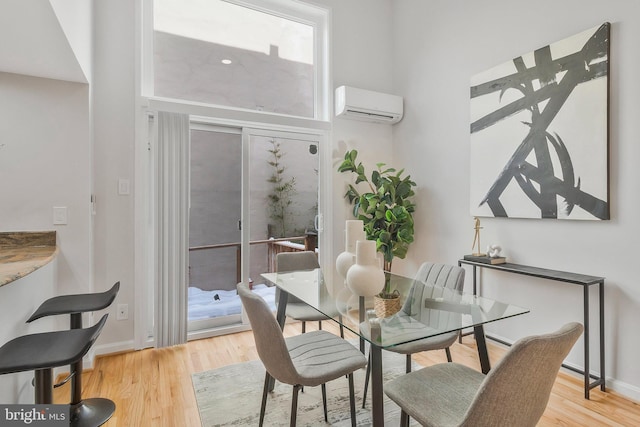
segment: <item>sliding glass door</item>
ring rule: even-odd
[[[279,252],[308,250],[317,251],[317,238],[316,219],[318,214],[319,140],[318,136],[295,133],[245,129],[247,173],[246,178],[247,188],[244,200],[248,208],[245,212],[245,220],[249,225],[247,237],[250,250],[245,260],[247,279],[256,283],[261,282],[259,273],[275,270],[275,257]]]
[[[236,285],[240,279],[241,239],[240,223],[242,198],[242,173],[241,166],[242,144],[241,133],[239,129],[191,124],[190,159],[189,259],[188,320],[188,328],[189,332],[237,324],[241,322],[241,311],[236,296]]]
[[[235,290],[238,281],[245,281],[275,309],[274,290],[261,279],[260,273],[274,271],[276,253],[287,251],[318,250],[316,220],[318,213],[318,191],[320,138],[316,135],[257,129],[226,128],[192,123],[190,147],[190,176],[188,330],[191,339],[233,331],[242,326],[242,307]]]

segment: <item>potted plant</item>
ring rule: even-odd
[[[397,171],[393,168],[387,168],[385,163],[377,163],[374,171],[368,176],[362,163],[357,161],[357,150],[351,150],[346,152],[344,160],[338,168],[339,172],[349,172],[356,175],[355,183],[349,185],[345,196],[353,206],[353,216],[363,221],[364,229],[368,240],[376,240],[376,250],[383,255],[385,271],[390,272],[394,257],[405,259],[409,246],[414,241],[414,228],[413,213],[415,209],[415,205],[412,200],[416,183],[407,175],[403,177],[404,169]],[[387,277],[383,290],[377,296],[382,299],[398,299],[399,294],[397,290],[391,290],[391,283]],[[359,192],[355,185],[362,182],[367,183],[369,191]]]

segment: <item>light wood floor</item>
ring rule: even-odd
[[[190,374],[231,364],[258,359],[251,331],[189,342],[184,345],[161,349],[152,349],[98,357],[93,369],[83,374],[83,397],[104,397],[114,400],[117,410],[105,427],[132,427],[157,426],[178,427],[201,426]],[[630,401],[611,391],[604,393],[597,389],[592,390],[590,400],[584,400],[582,380],[574,374],[561,372],[557,379],[546,411],[539,426],[640,426],[640,404]],[[462,344],[457,343],[452,346],[452,356],[454,361],[479,369],[474,339],[469,336],[464,338]],[[414,356],[414,360],[423,366],[446,362],[444,351],[431,351]],[[56,403],[68,403],[69,385],[56,389],[54,397]],[[489,341],[490,358],[493,364],[501,357],[505,350]],[[300,333],[300,325],[295,323],[286,325],[285,335]],[[309,330],[315,327],[310,324],[306,324]],[[322,324],[331,331],[331,325]]]

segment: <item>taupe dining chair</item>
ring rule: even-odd
[[[464,285],[465,271],[462,267],[445,264],[424,262],[420,267],[416,275],[414,280],[436,288],[446,288],[462,293]],[[450,363],[452,359],[449,347],[454,343],[459,335],[459,331],[456,331],[387,348],[385,350],[406,355],[406,373],[411,372],[412,360],[410,355],[420,352],[434,350],[445,350],[447,359]],[[420,306],[425,295],[420,294],[424,286],[420,287],[413,286],[401,310],[403,312],[408,315],[416,312],[418,308],[416,304]],[[370,371],[368,366],[364,389],[363,409],[365,407]],[[424,309],[423,313],[428,313]]]
[[[318,258],[314,251],[303,251],[301,252],[281,252],[276,255],[276,268],[277,272],[284,272],[302,270],[310,270],[319,268]],[[301,321],[302,327],[302,333],[306,333],[306,321],[318,321],[319,329],[322,329],[322,321],[328,319],[328,317],[294,296],[289,295],[285,313],[287,317],[296,320]],[[344,337],[343,327],[340,323],[340,335]],[[279,290],[276,290],[276,302],[278,302],[279,296]],[[333,314],[339,316],[337,308]]]
[[[409,416],[425,426],[522,427],[535,426],[544,413],[555,379],[563,361],[583,331],[583,326],[576,322],[567,324],[554,333],[526,337],[518,340],[487,375],[457,363],[443,363],[424,368],[397,378],[385,384],[385,393],[402,408],[401,426],[409,426]]]
[[[465,271],[463,268],[446,264],[442,264],[425,262],[420,267],[415,277],[415,280],[430,286],[452,289],[458,292],[462,293],[464,285]],[[460,332],[452,332],[445,334],[404,344],[389,348],[390,351],[406,355],[406,373],[411,372],[411,355],[418,352],[433,350],[444,349],[449,362],[452,361],[451,355],[449,347],[455,342]],[[412,312],[413,305],[417,304],[421,305],[423,299],[414,294],[416,288],[414,287],[404,304],[402,310],[410,316]]]
[[[241,283],[237,285],[238,292],[252,327],[257,351],[266,371],[260,414],[259,426],[263,426],[270,376],[279,381],[293,386],[290,425],[296,426],[297,401],[300,388],[304,386],[322,386],[322,392],[325,421],[328,421],[325,383],[344,376],[348,376],[352,427],[356,425],[353,372],[365,366],[367,361],[360,351],[347,341],[326,331],[320,330],[285,338],[275,317],[265,301],[258,295],[250,291],[246,284]]]

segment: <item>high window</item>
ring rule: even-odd
[[[152,57],[147,56],[147,71],[146,96],[288,115],[315,119],[326,120],[326,58],[326,13],[306,4],[284,0],[258,0],[246,1],[224,0],[152,0],[153,33],[152,38]]]

